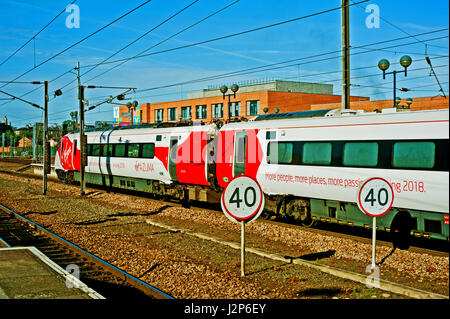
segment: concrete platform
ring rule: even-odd
[[[103,299],[105,298],[93,290],[53,262],[38,250],[34,247],[0,248],[0,299]]]

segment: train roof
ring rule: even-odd
[[[184,130],[189,127],[192,130],[196,130],[192,128],[201,127],[207,129],[214,124],[207,125],[199,120],[198,124],[196,121],[188,123],[184,121],[179,122],[174,122],[152,123],[146,123],[137,125],[117,126],[112,126],[91,128],[85,129],[85,133],[103,133],[109,131],[119,131],[118,133],[120,134],[120,131],[134,131],[138,130],[147,129],[156,129],[154,130],[161,129],[171,129],[176,131],[180,129]],[[68,135],[72,134],[76,134],[80,132],[79,130],[73,130],[68,133]]]
[[[328,113],[334,109],[325,109],[323,110],[319,110],[301,111],[297,112],[281,113],[277,113],[267,114],[261,115],[255,118],[254,121],[273,120],[285,119],[300,118],[322,117],[323,117]]]
[[[448,122],[449,116],[449,109],[441,109],[417,111],[397,111],[394,109],[385,109],[381,112],[365,112],[361,110],[350,110],[342,112],[340,109],[327,109],[329,110],[311,111],[297,112],[277,114],[268,114],[259,116],[245,123],[245,129],[259,129],[283,127],[283,128],[296,127],[300,125],[310,125],[314,126],[327,125],[337,123],[343,124],[364,123],[371,123],[421,121],[426,121],[443,120]],[[231,130],[242,129],[242,123],[235,122],[224,125],[220,130]]]

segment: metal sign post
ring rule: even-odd
[[[261,188],[256,180],[246,176],[238,176],[229,183],[224,190],[221,197],[221,203],[222,209],[226,216],[230,220],[241,224],[241,276],[245,277],[245,224],[253,221],[257,219],[263,210],[264,206],[264,196]]]
[[[245,275],[245,221],[241,221],[241,277],[244,277]]]
[[[373,217],[372,235],[372,267],[373,269],[376,265],[376,217]]]
[[[375,251],[376,241],[376,218],[383,215],[389,211],[393,204],[394,198],[394,194],[393,189],[390,183],[384,179],[379,177],[374,177],[365,181],[359,188],[357,202],[359,207],[362,212],[372,217],[373,217],[372,236],[372,268],[376,267]]]

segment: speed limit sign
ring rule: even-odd
[[[384,179],[379,177],[374,177],[365,181],[359,188],[357,202],[361,211],[370,216],[373,217],[372,234],[372,268],[376,269],[376,246],[376,218],[381,216],[388,212],[393,205],[394,197],[393,189],[390,183]]]
[[[237,222],[244,221],[249,222],[257,219],[263,210],[264,206],[264,198],[262,190],[257,181],[247,176],[240,176],[233,179],[226,187],[222,194],[221,201],[222,209],[226,216],[233,221]]]
[[[241,276],[245,276],[245,224],[258,218],[264,208],[264,196],[261,188],[257,181],[247,176],[239,176],[235,178],[227,185],[222,194],[221,201],[222,209],[225,214],[231,221],[241,223]]]
[[[373,177],[364,182],[360,187],[358,194],[358,207],[366,214],[373,217],[379,217],[385,214],[392,206],[394,199],[394,194],[393,189],[390,183],[384,179],[379,177]]]

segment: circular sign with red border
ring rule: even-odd
[[[264,207],[264,196],[261,187],[257,181],[247,176],[238,176],[229,183],[224,190],[221,197],[221,202],[222,210],[229,219],[235,222],[245,221],[250,222],[258,218]]]
[[[383,215],[390,210],[393,204],[394,198],[394,192],[392,187],[390,183],[384,179],[379,177],[374,177],[369,179],[362,183],[359,189],[357,202],[360,209],[362,211],[366,214],[373,217],[379,217]]]

